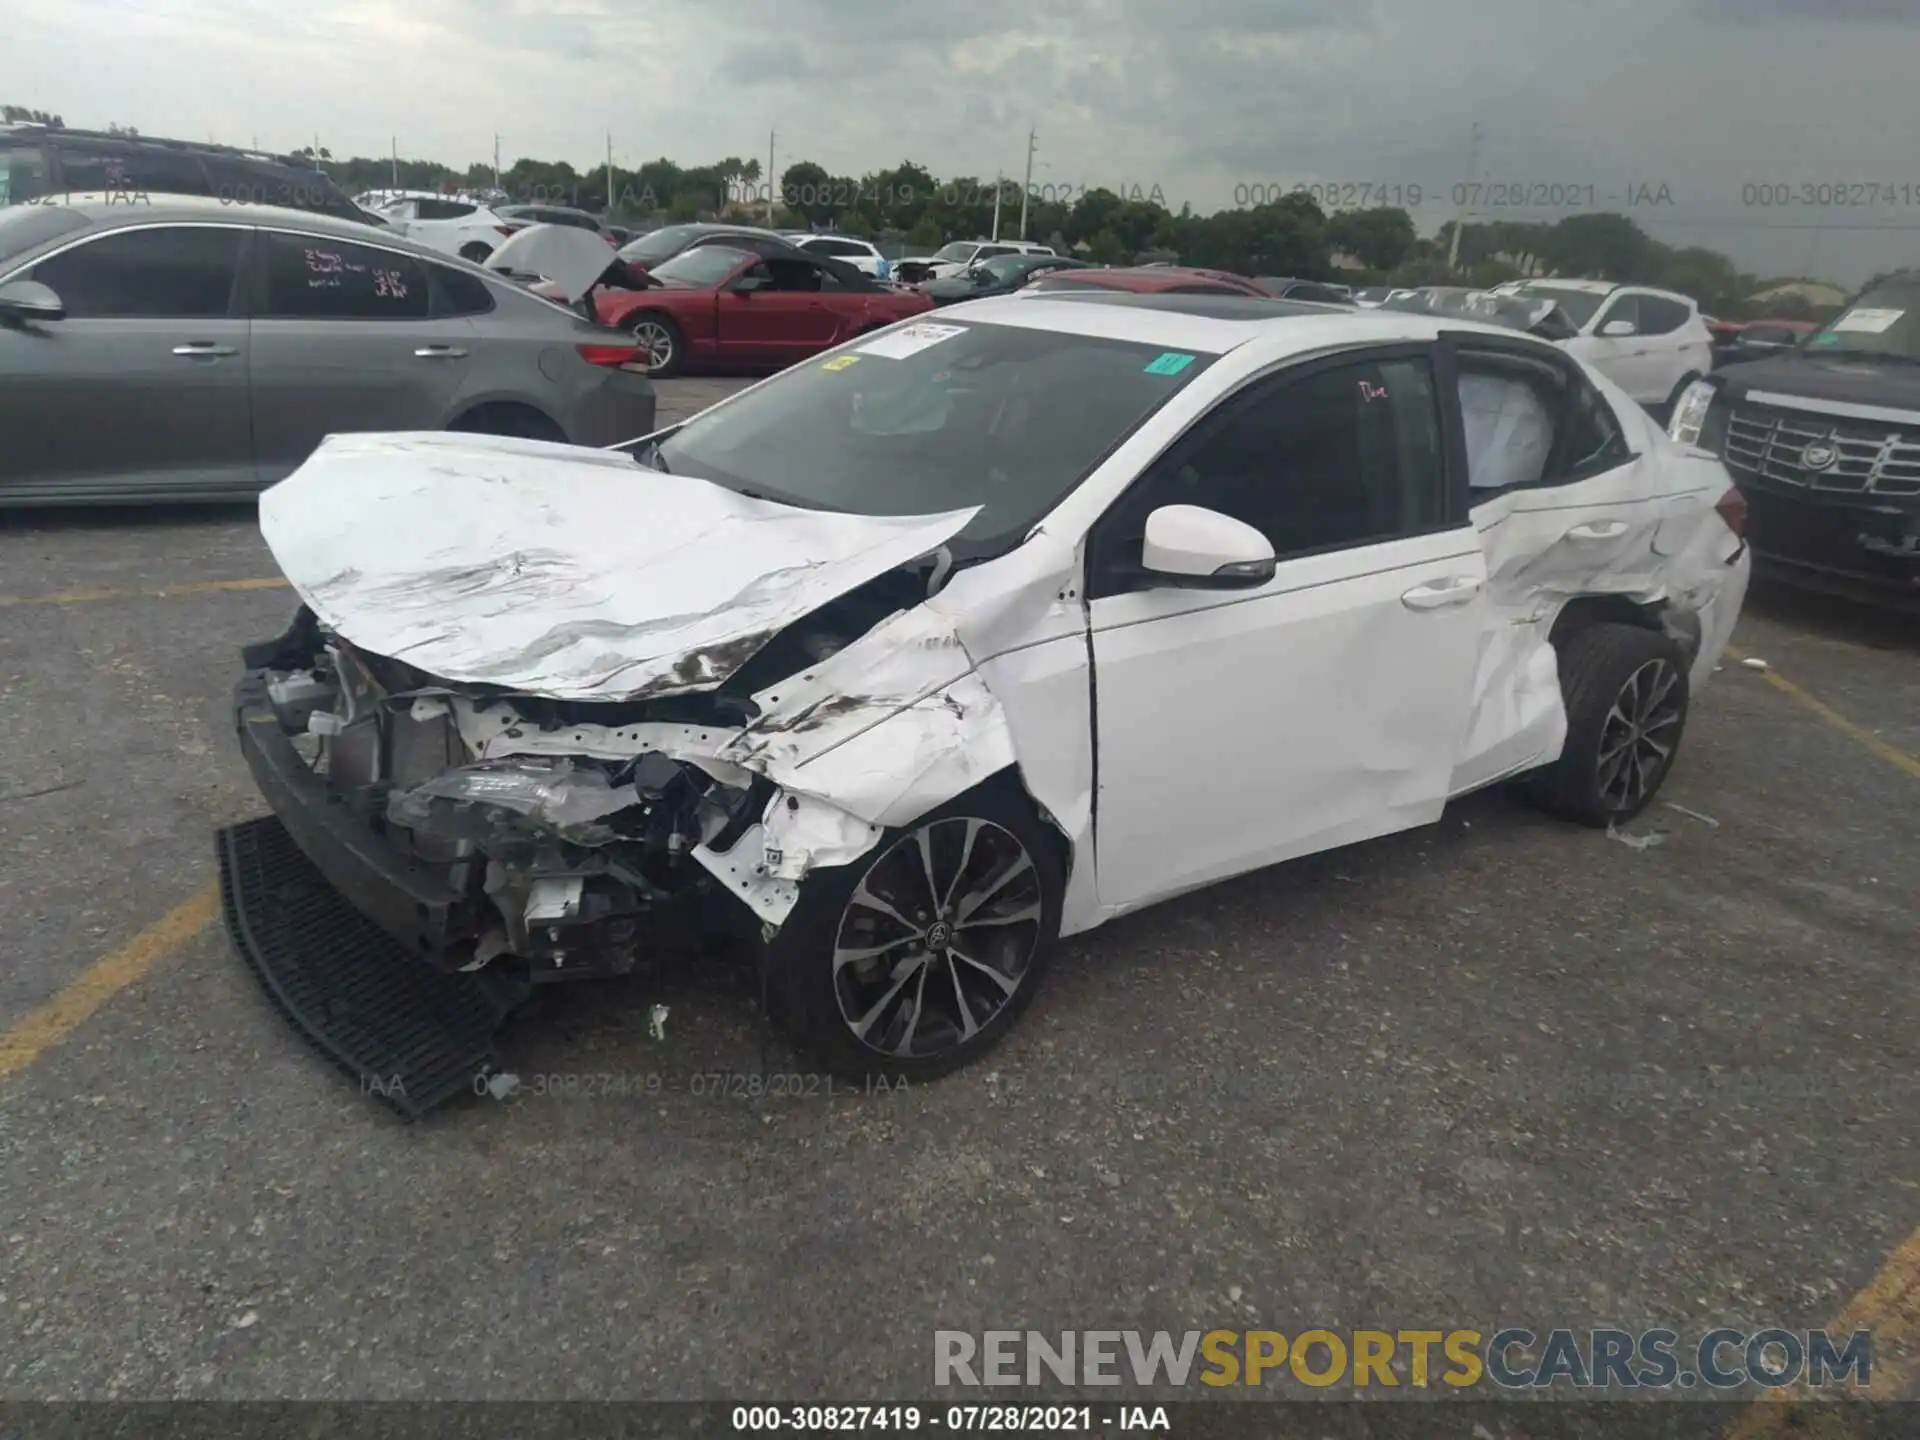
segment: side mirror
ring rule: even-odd
[[[1604,337],[1624,337],[1631,336],[1637,333],[1637,328],[1634,322],[1629,320],[1617,320],[1608,322],[1600,328],[1599,334]]]
[[[729,288],[735,293],[750,294],[766,287],[770,282],[770,277],[748,273],[735,280]]]
[[[0,286],[0,319],[22,322],[37,322],[60,321],[65,315],[64,303],[55,291],[44,284],[29,280],[18,280]]]
[[[1251,525],[1215,511],[1191,505],[1170,505],[1157,508],[1147,517],[1141,567],[1152,577],[1180,587],[1220,589],[1255,588],[1271,581],[1276,573],[1276,557],[1267,537]]]

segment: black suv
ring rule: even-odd
[[[163,194],[205,196],[237,204],[266,204],[305,210],[363,223],[367,216],[321,172],[302,160],[214,145],[111,134],[31,124],[0,124],[0,207],[83,193]]]
[[[1722,457],[1748,504],[1746,532],[1760,572],[1804,586],[1920,609],[1920,273],[1897,273],[1874,282],[1840,316],[1800,342],[1766,358],[1717,369],[1676,406],[1670,429],[1675,439],[1699,445]]]

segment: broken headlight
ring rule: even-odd
[[[614,815],[643,803],[635,783],[615,784],[607,770],[560,761],[512,759],[447,770],[412,788],[390,795],[386,815],[394,825],[449,839],[471,841],[483,850],[524,840],[533,832],[587,846],[611,844],[621,836],[607,821]]]

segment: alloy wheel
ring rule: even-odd
[[[634,338],[644,357],[646,367],[650,372],[664,367],[673,359],[675,341],[664,325],[657,321],[643,320],[636,324],[633,331]]]
[[[865,1047],[895,1058],[924,1058],[949,1051],[973,1039],[1007,1007],[1027,976],[1042,939],[1044,911],[1040,872],[1022,842],[1006,828],[984,819],[962,815],[926,822],[902,836],[871,865],[847,901],[836,933],[832,981],[843,1021]]]
[[[1598,759],[1597,781],[1601,798],[1610,809],[1626,812],[1640,807],[1660,780],[1673,755],[1681,715],[1679,670],[1666,659],[1651,659],[1639,666],[1622,686],[1602,728]]]

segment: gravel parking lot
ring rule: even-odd
[[[475,1098],[408,1127],[322,1064],[278,1017],[225,941],[214,893],[213,827],[261,812],[227,715],[239,646],[278,631],[291,605],[247,511],[0,516],[0,955],[0,1396],[898,1398],[930,1393],[934,1329],[1674,1326],[1804,1327],[1864,1313],[1876,1331],[1876,1386],[1920,1385],[1919,965],[1911,898],[1920,876],[1920,634],[1908,620],[1757,590],[1736,639],[1741,653],[1700,697],[1664,805],[1631,828],[1649,847],[1559,825],[1495,792],[1454,806],[1440,825],[1243,878],[1070,941],[1036,1007],[992,1060],[937,1085],[870,1095]],[[520,1074],[792,1073],[799,1063],[764,1031],[743,980],[720,968],[559,995],[506,1038]],[[739,381],[663,382],[662,415],[692,412]],[[669,1006],[665,1040],[648,1038],[647,1006]]]

